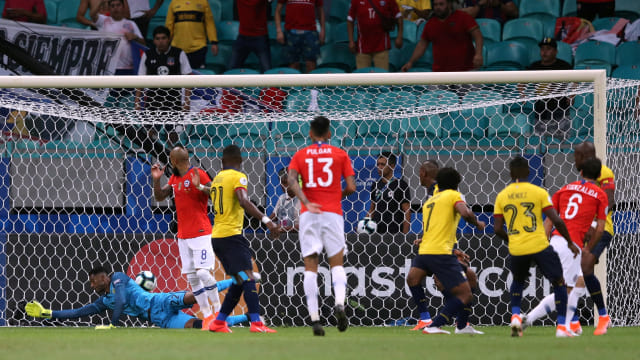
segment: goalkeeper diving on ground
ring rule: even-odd
[[[89,271],[89,280],[91,288],[101,296],[92,303],[77,309],[61,310],[52,310],[44,308],[39,302],[33,301],[26,304],[25,309],[27,315],[39,318],[56,319],[61,320],[88,316],[104,312],[108,309],[112,310],[111,320],[109,324],[96,326],[96,330],[111,329],[120,326],[120,318],[124,314],[136,317],[142,320],[149,321],[156,326],[164,328],[202,328],[202,320],[181,311],[190,308],[196,303],[195,294],[189,291],[184,291],[164,293],[152,293],[146,291],[124,273],[116,272],[109,276],[106,267],[98,266]],[[230,326],[247,320],[246,315],[229,316],[226,320]],[[230,287],[232,279],[217,282],[217,286],[220,291]]]

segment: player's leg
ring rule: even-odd
[[[178,239],[178,245],[180,257],[182,264],[182,273],[185,274],[202,313],[205,319],[212,315],[211,307],[206,292],[205,287],[202,283],[196,272],[195,264],[198,261],[194,258],[197,256],[190,248],[188,239]]]
[[[412,260],[412,265],[407,275],[406,281],[420,317],[417,325],[410,330],[420,330],[430,325],[432,321],[430,314],[427,307],[427,301],[425,291],[422,285],[423,282],[428,273],[424,257],[424,255],[418,255]]]
[[[529,274],[529,268],[531,260],[531,255],[516,256],[510,255],[509,262],[513,279],[510,289],[510,299],[511,317],[510,326],[512,330],[511,336],[517,337],[518,336],[522,336],[522,325],[521,308],[522,292],[523,292],[526,280]]]
[[[344,233],[344,220],[342,216],[332,213],[319,214],[325,220],[321,221],[324,225],[321,238],[323,239],[324,244],[327,254],[332,276],[332,284],[335,298],[334,307],[334,314],[337,320],[337,326],[339,331],[345,331],[348,327],[348,321],[345,310],[346,290],[347,279],[343,264],[344,264],[344,255],[346,251],[346,243]]]
[[[194,267],[196,271],[196,274],[202,284],[204,292],[213,306],[213,313],[217,313],[221,306],[218,292],[218,288],[216,280],[210,271],[215,267],[215,257],[211,243],[211,239],[209,235],[208,235],[186,240],[192,255],[191,257],[194,262]]]
[[[581,275],[577,280],[575,286],[569,293],[567,305],[567,313],[566,317],[567,321],[572,332],[576,333],[578,335],[582,335],[582,329],[580,324],[579,317],[577,310],[577,306],[580,299],[581,298],[586,295],[586,290],[583,277]]]
[[[314,335],[319,336],[324,336],[324,331],[320,322],[318,299],[318,286],[317,281],[318,261],[318,255],[323,249],[323,244],[320,235],[320,225],[316,214],[306,212],[300,215],[299,224],[299,238],[302,255],[305,267],[303,283],[307,307],[311,321]]]
[[[444,306],[433,320],[432,324],[423,329],[423,333],[449,333],[439,329],[440,327],[449,323],[454,316],[462,311],[465,306],[470,306],[472,299],[471,289],[468,282],[463,274],[459,263],[456,257],[452,255],[424,255],[428,269],[432,270],[446,291],[450,292],[451,296],[446,300]]]
[[[478,290],[477,276],[474,270],[469,267],[467,263],[459,262],[465,274],[471,290],[472,294],[472,299],[470,303],[465,305],[461,311],[456,315],[456,327],[455,334],[484,334],[483,332],[475,329],[469,323],[469,318],[473,312],[474,298],[473,294]]]
[[[574,335],[566,326],[566,312],[568,296],[567,292],[567,288],[563,274],[562,266],[558,255],[551,246],[533,255],[534,262],[536,263],[544,276],[550,281],[553,288],[555,299],[557,315],[556,337],[570,337]]]
[[[609,232],[605,231],[600,240],[595,246],[590,253],[586,251],[583,252],[581,266],[586,287],[598,311],[599,316],[598,325],[593,335],[601,335],[606,333],[607,329],[610,325],[611,321],[606,309],[600,283],[594,273],[595,265],[601,255],[611,242],[612,236]]]

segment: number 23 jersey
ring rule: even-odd
[[[320,204],[322,212],[332,212],[341,215],[343,214],[341,201],[342,197],[342,190],[341,179],[355,175],[350,159],[344,150],[328,144],[319,142],[306,147],[298,151],[293,157],[290,164],[290,168],[296,171],[301,175],[302,181],[302,190],[310,202]],[[301,203],[301,214],[307,211],[306,207]]]

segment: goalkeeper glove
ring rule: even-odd
[[[117,327],[112,324],[108,324],[110,325],[99,325],[95,327],[95,330],[108,330],[116,328]]]
[[[40,303],[36,301],[32,301],[32,302],[27,303],[25,307],[25,310],[28,316],[31,316],[41,318],[51,318],[52,316],[52,310],[48,309],[45,309]]]

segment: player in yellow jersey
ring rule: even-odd
[[[415,241],[419,246],[418,254],[413,260],[412,265],[407,276],[407,283],[419,312],[427,312],[425,293],[421,284],[425,277],[429,275],[436,275],[443,287],[445,292],[449,292],[442,309],[430,325],[423,328],[423,334],[450,334],[439,327],[448,323],[453,316],[457,316],[458,327],[462,324],[466,327],[469,312],[464,309],[469,308],[473,297],[470,286],[457,258],[453,253],[453,247],[457,241],[456,232],[461,215],[469,223],[474,225],[480,230],[485,229],[485,223],[478,220],[474,213],[469,209],[457,189],[461,179],[460,175],[454,168],[443,168],[438,171],[436,179],[440,191],[428,200],[423,207],[423,221],[424,225],[422,238]]]
[[[226,273],[233,278],[234,284],[230,286],[216,319],[210,323],[209,330],[215,332],[231,332],[227,325],[226,319],[236,306],[242,294],[249,310],[249,316],[251,323],[250,332],[267,332],[271,333],[276,331],[265,326],[260,319],[260,305],[255,281],[253,277],[252,252],[248,242],[242,235],[245,210],[250,215],[261,220],[268,228],[273,238],[280,235],[280,228],[267,216],[260,211],[249,199],[247,193],[248,180],[246,175],[239,170],[242,163],[241,149],[235,145],[229,145],[223,149],[223,155],[222,160],[223,170],[218,173],[212,181],[210,188],[200,184],[199,178],[193,177],[193,186],[202,191],[210,194],[214,210],[214,223],[212,233],[213,248],[219,259]]]
[[[522,319],[520,313],[522,294],[526,280],[529,276],[529,268],[533,262],[538,266],[543,274],[552,284],[556,301],[557,317],[556,337],[570,337],[574,335],[566,328],[565,321],[567,302],[567,287],[564,280],[562,266],[558,255],[549,244],[543,224],[543,213],[549,218],[557,230],[567,240],[569,248],[576,257],[580,251],[571,240],[565,224],[554,209],[547,191],[528,182],[529,172],[529,165],[527,159],[517,155],[509,164],[511,178],[513,182],[498,194],[494,206],[494,220],[495,234],[508,241],[510,257],[510,268],[513,278],[511,289],[511,307],[512,315],[511,320],[512,336],[522,336]]]
[[[607,195],[608,199],[608,212],[604,231],[599,240],[591,241],[587,238],[582,251],[582,257],[581,266],[586,287],[599,312],[599,317],[598,324],[593,335],[602,335],[606,333],[611,321],[606,309],[600,283],[594,273],[595,265],[603,251],[607,248],[611,241],[614,233],[612,219],[612,215],[615,205],[615,199],[614,195],[615,189],[614,175],[612,170],[606,166],[602,164],[600,175],[597,182]],[[574,153],[575,165],[578,171],[582,171],[582,165],[586,160],[597,157],[594,144],[590,142],[585,142],[575,147]]]

